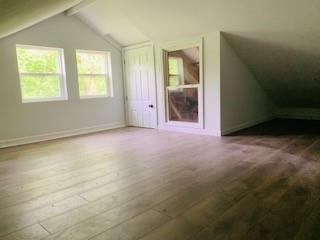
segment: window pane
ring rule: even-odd
[[[177,58],[169,58],[169,74],[172,75],[177,75],[181,74],[180,72],[179,63],[179,59]],[[182,64],[182,61],[181,62]]]
[[[168,52],[168,57],[169,75],[180,75],[181,77],[180,85],[199,84],[200,80],[199,70],[199,66],[200,56],[199,47],[194,47],[192,48],[188,48],[175,51]],[[170,80],[167,84],[171,84]]]
[[[170,90],[168,88],[168,92],[169,114],[169,120],[172,121],[191,122],[195,123],[198,122],[198,88],[178,88],[180,89]]]
[[[20,73],[61,73],[58,60],[59,58],[59,52],[54,50],[38,49],[21,48],[17,48],[17,50],[18,64]]]
[[[181,78],[178,74],[178,76],[169,76],[169,86],[176,86],[180,85]]]
[[[107,80],[105,76],[79,76],[79,86],[80,96],[96,96],[107,95]]]
[[[106,55],[104,54],[89,53],[77,52],[77,60],[78,74],[105,74],[107,73],[106,66]]]
[[[59,76],[49,76],[27,75],[22,75],[20,78],[21,80],[22,96],[24,100],[33,99],[50,98],[54,98],[61,97],[60,88],[60,80]]]

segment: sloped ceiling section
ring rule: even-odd
[[[297,33],[274,33],[270,32],[264,33],[259,32],[241,33],[224,33],[225,37],[233,47],[255,76],[273,99],[277,106],[282,107],[287,107],[302,108],[306,107],[313,108],[320,108],[320,32],[302,32]]]
[[[308,0],[304,1],[298,0],[205,0],[198,1],[190,0],[134,0],[97,0],[90,7],[81,12],[79,16],[106,34],[109,34],[123,45],[127,45],[148,39],[154,41],[173,40],[215,31],[223,31],[227,40],[250,69],[278,106],[282,107],[320,107],[320,0]]]
[[[82,9],[78,15],[92,24],[106,34],[109,33],[117,40],[117,34],[125,34],[125,32],[137,31],[148,39],[155,40],[169,40],[192,35],[197,35],[215,31],[234,32],[250,32],[254,31],[269,32],[283,32],[314,31],[320,30],[320,0],[308,0],[304,1],[298,0],[227,0],[202,0],[198,1],[192,0],[124,0],[97,0],[86,8]],[[129,33],[128,36],[120,40],[126,45],[131,41]],[[116,32],[114,36],[112,32]]]
[[[80,3],[83,0],[0,0],[0,39],[9,35],[17,32],[33,25],[53,16],[66,10]]]
[[[77,15],[78,17],[92,27],[101,34],[115,40],[119,45],[124,46],[142,42],[149,40],[149,38],[139,30],[137,26],[132,22],[130,18],[126,13],[124,7],[129,7],[137,3],[134,1],[128,1],[128,6],[126,6],[125,1],[96,0],[96,1],[88,6],[82,9]]]

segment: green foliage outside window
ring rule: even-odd
[[[79,90],[80,96],[103,96],[108,94],[107,77],[107,58],[106,54],[100,53],[79,52],[77,54],[77,65],[79,77],[78,78],[79,86]]]
[[[17,50],[18,58],[19,69],[20,73],[59,73],[58,57],[58,53],[57,51],[49,50],[27,49],[22,48],[18,48]]]
[[[84,53],[82,52],[77,52],[77,61],[78,73],[81,74],[106,74],[106,55],[104,54]]]
[[[178,75],[180,74],[179,70],[179,66],[178,59],[176,58],[170,58],[169,56],[169,74],[172,75]]]
[[[61,72],[59,51],[55,50],[40,49],[34,48],[22,48],[18,47],[17,50],[18,65],[20,74],[20,80],[22,96],[23,100],[53,98],[61,97],[61,88],[60,84]]]
[[[181,77],[180,68],[179,64],[181,64],[181,59],[169,57],[168,59],[169,67],[169,86],[179,86],[181,81]]]
[[[92,96],[99,95],[97,96],[107,95],[107,84],[106,77],[104,76],[81,76],[80,74],[79,79],[79,88],[80,96]]]
[[[21,87],[24,100],[25,99],[46,98],[53,98],[60,97],[60,82],[59,77],[55,76],[21,76]]]

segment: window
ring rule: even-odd
[[[16,52],[17,50],[17,56],[20,79],[20,83],[22,98],[22,102],[38,102],[59,100],[63,100],[67,99],[67,95],[65,77],[64,64],[63,49],[42,47],[21,45],[17,45]]]
[[[79,93],[81,98],[86,98],[107,97],[113,95],[112,89],[111,70],[111,60],[110,53],[106,52],[89,51],[81,50],[77,50],[76,56],[77,58],[78,80],[79,86]]]
[[[200,60],[200,52],[199,47],[194,47],[190,48],[176,50],[167,51],[166,56],[167,69],[166,94],[167,121],[170,123],[177,123],[177,125],[190,126],[201,126],[201,111],[202,113],[201,104],[201,93]]]

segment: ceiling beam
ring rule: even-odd
[[[77,13],[83,9],[84,8],[96,1],[97,0],[84,0],[82,1],[78,4],[65,11],[65,13],[67,16],[71,16]]]

